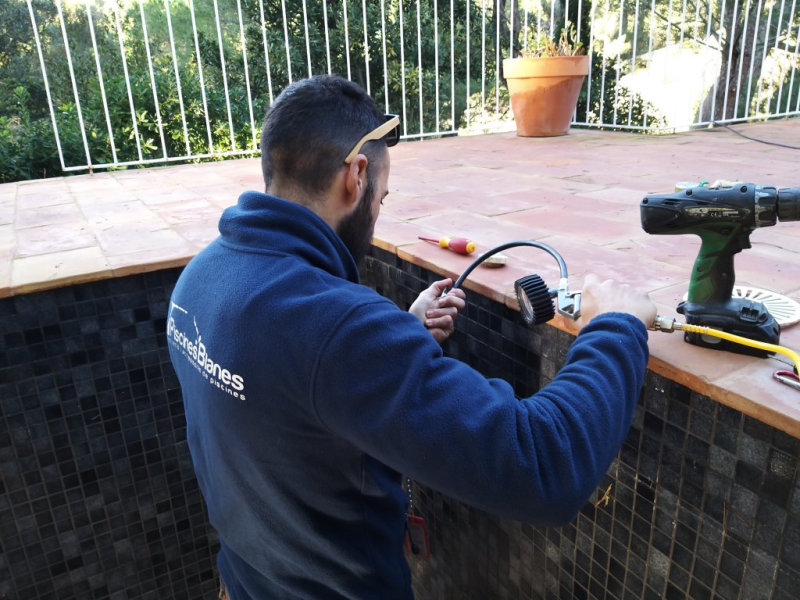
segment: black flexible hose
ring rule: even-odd
[[[485,260],[494,254],[513,247],[528,246],[538,248],[547,252],[556,259],[558,263],[562,279],[567,279],[568,275],[567,266],[561,255],[549,245],[539,242],[526,240],[524,241],[515,241],[506,243],[496,247],[478,257],[475,261],[472,262],[456,281],[451,288],[454,289],[459,288],[471,272]],[[550,290],[551,295],[558,290]]]

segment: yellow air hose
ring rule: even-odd
[[[782,346],[757,341],[704,326],[693,325],[674,322],[674,329],[681,330],[703,335],[708,335],[769,352],[779,353],[785,355],[793,361],[796,369],[800,372],[800,354],[792,350]]]

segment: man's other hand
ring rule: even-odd
[[[430,287],[423,291],[408,311],[418,318],[429,330],[437,342],[442,343],[452,334],[455,328],[455,321],[458,314],[466,305],[466,295],[461,289],[450,290],[446,296],[441,297],[443,291],[454,284],[451,278],[434,282]]]
[[[626,284],[622,284],[609,280],[601,282],[596,276],[590,274],[585,277],[582,293],[580,325],[587,325],[594,316],[609,312],[623,312],[628,313],[638,318],[649,328],[654,322],[657,312],[656,307],[647,294],[640,291]]]

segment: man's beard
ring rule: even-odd
[[[375,182],[368,177],[364,194],[357,208],[341,220],[336,230],[337,233],[354,258],[357,265],[366,255],[370,250],[375,225],[372,215],[372,203],[375,190]]]

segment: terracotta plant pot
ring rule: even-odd
[[[556,57],[504,59],[503,64],[518,136],[532,137],[565,135],[568,131],[583,82],[589,70],[589,56],[560,56]]]

